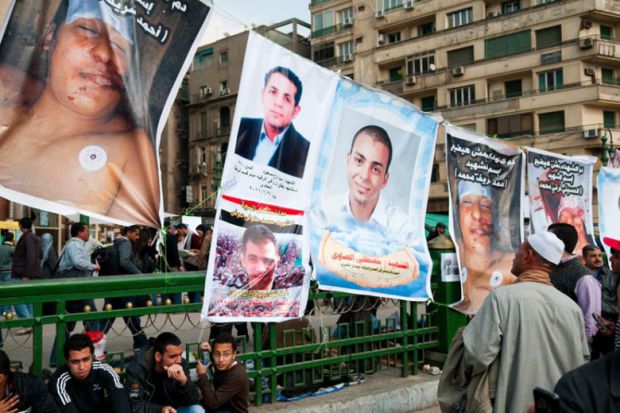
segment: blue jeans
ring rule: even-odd
[[[32,305],[24,304],[17,304],[13,306],[18,317],[19,318],[32,318],[33,314]],[[4,273],[0,275],[0,282],[19,281],[12,278],[10,273]],[[0,313],[5,313],[11,311],[11,306],[6,305],[0,307]]]
[[[198,405],[194,405],[190,406],[185,406],[176,408],[177,413],[205,413],[205,409],[202,406]]]

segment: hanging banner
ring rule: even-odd
[[[613,167],[603,167],[598,171],[597,186],[599,213],[599,222],[600,238],[602,242],[607,237],[620,240],[620,169]],[[603,242],[607,257],[611,256],[610,248]]]
[[[316,279],[322,289],[409,300],[427,300],[431,298],[430,283],[431,262],[425,239],[424,223],[438,122],[408,103],[385,92],[373,90],[343,78],[339,84],[327,129],[324,134],[315,183],[313,187],[310,215],[310,233]]]
[[[0,196],[17,202],[64,215],[83,214],[119,224],[138,224],[159,227],[162,211],[160,175],[156,148],[171,107],[204,29],[211,5],[205,0],[166,1],[96,0],[23,0],[15,3],[0,44],[0,123]]]
[[[513,258],[523,239],[523,216],[521,203],[524,193],[524,154],[516,147],[446,123],[446,157],[450,212],[450,231],[454,238],[460,269],[462,292],[462,299],[453,308],[466,314],[475,314],[489,293],[499,286],[512,283],[515,278],[511,271]]]
[[[565,156],[533,148],[527,148],[527,162],[530,215],[530,222],[532,233],[546,231],[549,225],[560,222],[571,224],[576,228],[578,235],[578,242],[573,253],[580,255],[583,247],[588,244],[594,244],[593,232],[592,203],[592,170],[597,158],[592,156]]]
[[[215,322],[248,321],[270,322],[303,316],[310,280],[308,243],[303,241],[307,230],[304,211],[308,208],[312,183],[322,137],[331,107],[338,80],[337,75],[255,34],[250,31],[227,157],[222,178],[222,187],[217,210],[205,289],[205,302],[200,318]]]

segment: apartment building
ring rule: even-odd
[[[620,43],[617,37],[620,26],[620,1],[614,0],[486,0],[469,1],[457,0],[313,0],[311,4],[312,22],[311,46],[313,60],[362,82],[387,90],[412,102],[425,111],[440,112],[446,120],[517,145],[526,145],[565,154],[601,155],[601,136],[606,133],[613,140],[620,141],[619,119],[620,101]],[[448,212],[443,136],[439,135],[428,208],[432,212]]]
[[[220,180],[229,140],[241,75],[249,30],[238,34],[226,37],[214,43],[200,47],[195,55],[189,78],[190,101],[188,106],[189,124],[189,185],[193,194],[193,206],[199,214],[212,214],[215,201],[214,195]],[[297,19],[290,19],[273,25],[255,27],[255,31],[272,41],[304,57],[310,58],[310,43],[306,36],[302,35],[303,30],[310,30],[310,24]]]

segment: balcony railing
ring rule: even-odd
[[[330,35],[352,28],[352,22],[346,24],[342,23],[313,31],[310,38],[315,39],[321,37]]]

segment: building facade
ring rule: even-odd
[[[489,0],[485,1],[441,0],[313,0],[311,4],[312,22],[312,56],[315,61],[351,77],[357,81],[378,87],[400,96],[426,111],[440,112],[446,120],[516,145],[526,145],[565,154],[585,154],[601,156],[601,135],[620,140],[620,132],[617,128],[620,105],[620,43],[616,37],[620,28],[620,1],[614,0]],[[440,130],[428,206],[429,212],[448,212],[443,130]]]
[[[189,78],[190,101],[188,106],[189,122],[189,183],[193,196],[191,204],[198,213],[212,213],[215,202],[215,194],[220,180],[229,140],[241,75],[247,40],[249,31],[226,37],[214,43],[200,47],[195,55]],[[299,33],[301,28],[311,28],[307,23],[296,19],[292,19],[270,26],[261,26],[254,29],[257,33],[304,57],[310,57],[310,41]]]

